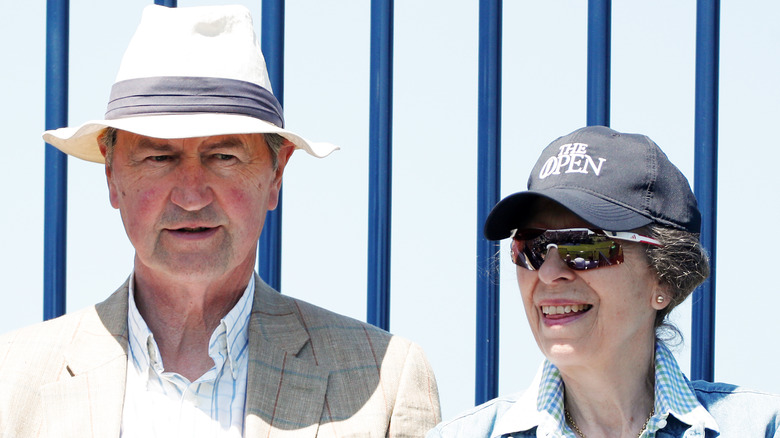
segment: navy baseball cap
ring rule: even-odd
[[[484,235],[489,240],[498,240],[510,237],[512,230],[525,226],[534,215],[533,204],[540,198],[547,198],[560,204],[593,226],[603,230],[624,231],[636,229],[653,223],[695,233],[700,233],[701,218],[696,199],[686,178],[653,141],[644,135],[620,133],[604,126],[588,126],[557,139],[544,149],[528,180],[528,190],[507,196],[492,209],[484,225]]]

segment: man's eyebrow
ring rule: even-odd
[[[204,145],[204,150],[208,151],[210,150],[228,148],[245,148],[246,144],[242,140],[238,138],[227,138],[229,139],[219,140],[212,143],[208,143]]]
[[[169,144],[156,142],[148,138],[143,138],[138,141],[137,146],[140,149],[149,149],[162,152],[169,152],[174,149]]]

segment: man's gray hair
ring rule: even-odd
[[[274,133],[263,133],[264,139],[272,159],[272,166],[275,172],[278,168],[278,154],[285,142],[285,138],[278,134]],[[114,148],[116,144],[117,133],[118,129],[111,127],[107,127],[98,137],[98,142],[106,148],[106,161],[110,167],[112,165]]]

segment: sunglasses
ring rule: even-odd
[[[560,258],[571,270],[588,270],[621,264],[624,259],[621,241],[638,242],[656,246],[662,246],[658,240],[631,232],[620,232],[596,230],[585,228],[559,229],[555,230],[529,228],[515,230],[512,237],[511,251],[513,263],[530,270],[538,270],[544,262],[550,248],[556,248]]]

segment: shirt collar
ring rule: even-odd
[[[226,351],[229,358],[230,369],[234,379],[238,376],[238,367],[247,361],[248,341],[248,327],[252,309],[254,290],[254,276],[253,274],[242,296],[236,304],[221,321],[219,326],[212,335],[209,346],[209,354],[217,363],[217,356],[223,357]]]
[[[648,424],[648,431],[654,431],[663,428],[669,415],[673,416],[682,422],[703,432],[704,427],[717,432],[719,427],[711,414],[700,404],[690,383],[682,373],[671,351],[662,342],[657,342],[655,354],[655,414]]]
[[[554,433],[560,436],[574,436],[565,425],[563,401],[563,383],[558,368],[545,359],[529,389],[497,421],[491,438],[528,430],[537,427],[537,436],[545,436]],[[671,415],[686,424],[703,432],[704,427],[718,432],[718,426],[711,414],[699,403],[692,387],[681,371],[673,355],[663,343],[657,341],[655,351],[655,413],[648,425],[648,432],[654,432],[665,427],[667,418]]]
[[[537,427],[537,436],[555,436],[550,432],[557,431],[558,436],[563,431],[569,432],[564,426],[563,405],[563,383],[558,368],[548,361],[544,360],[537,372],[531,384],[514,405],[505,412],[497,421],[492,433],[491,438],[528,430]]]
[[[244,292],[234,307],[221,319],[220,323],[211,336],[209,343],[209,356],[214,360],[217,371],[227,362],[232,375],[234,379],[238,377],[238,368],[247,362],[248,332],[249,321],[251,314],[255,284],[254,275],[252,275]],[[161,355],[153,335],[137,308],[134,297],[134,272],[129,278],[128,314],[129,352],[133,363],[138,371],[143,371],[150,367],[160,374],[164,371]]]

